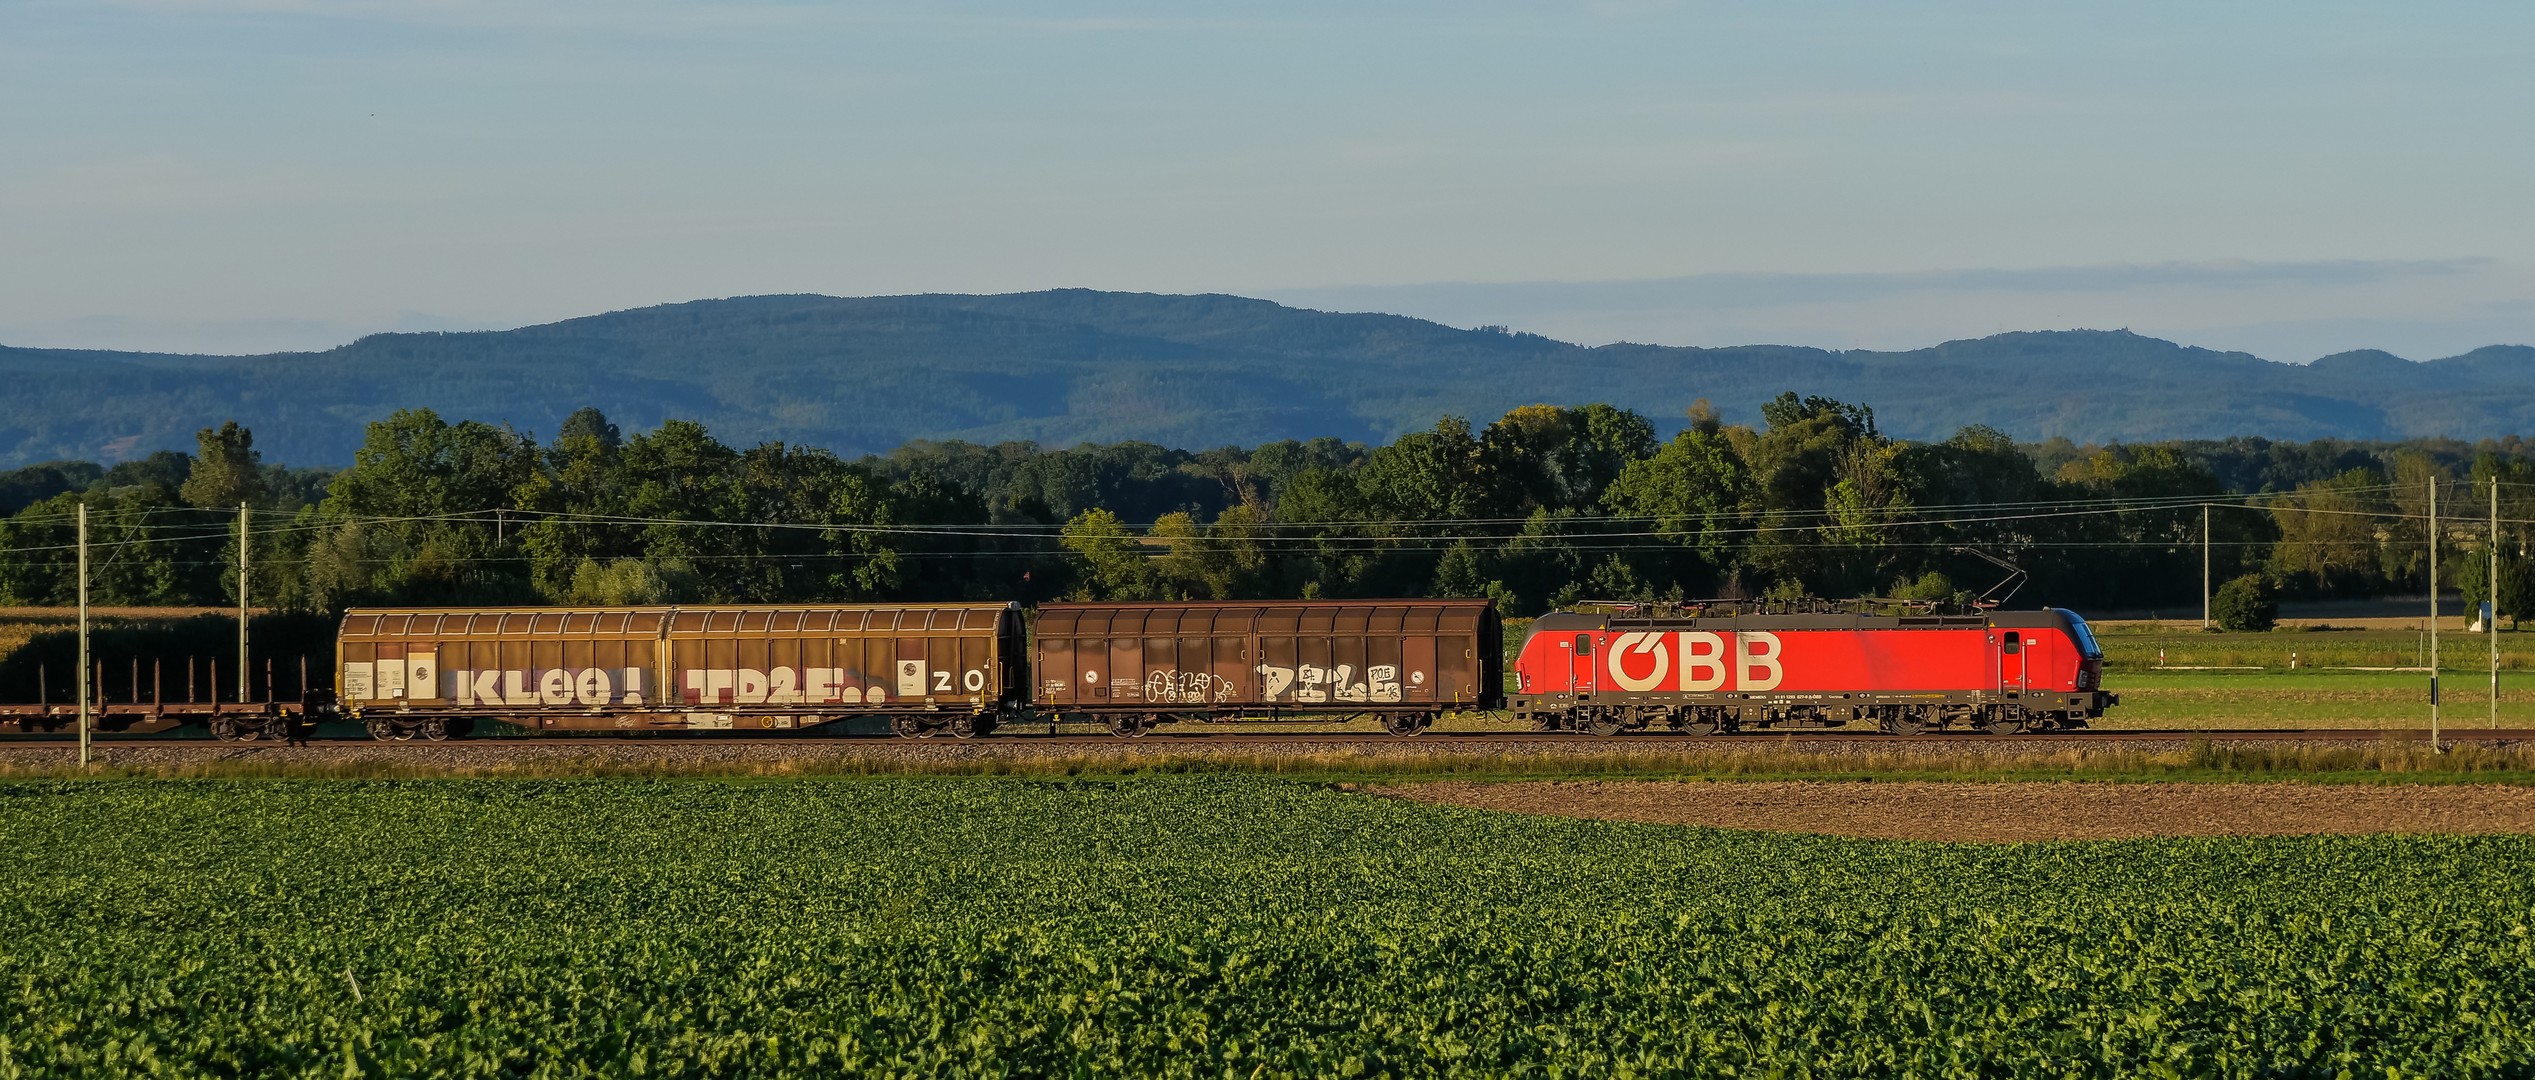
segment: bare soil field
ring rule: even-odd
[[[1997,842],[2155,837],[2401,833],[2535,833],[2535,788],[2494,785],[2362,785],[2134,783],[1957,783],[1541,781],[1496,783],[1450,782],[1373,786],[1362,789],[1378,795],[1495,810],[1612,820],[1893,839]]]

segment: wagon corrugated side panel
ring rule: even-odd
[[[1501,630],[1492,604],[1484,600],[1370,600],[1220,603],[1065,603],[1042,605],[1037,625],[1036,701],[1045,708],[1169,713],[1406,711],[1493,708],[1500,704]]]
[[[1009,604],[507,609],[358,609],[348,612],[340,628],[336,680],[341,704],[393,723],[412,714],[510,718],[534,729],[730,726],[734,717],[759,717],[766,728],[876,712],[999,711],[1019,705],[1026,692],[1018,608]]]

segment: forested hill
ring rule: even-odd
[[[1050,443],[1138,439],[1191,448],[1329,435],[1378,443],[1451,413],[1485,420],[1526,402],[1610,402],[1671,424],[1703,396],[1742,421],[1783,389],[1873,403],[1884,431],[1908,438],[1940,438],[1967,424],[1988,424],[2029,440],[2061,435],[2081,443],[2256,435],[2282,439],[2472,437],[2535,432],[2535,348],[2503,345],[2418,364],[2380,352],[2345,353],[2302,366],[2188,347],[2116,330],[2012,333],[1904,352],[1834,351],[1772,345],[1706,349],[1621,344],[1588,348],[1533,335],[1453,328],[1395,315],[1318,313],[1245,298],[1059,291],[993,296],[765,296],[664,305],[499,332],[376,335],[326,352],[234,357],[0,348],[0,468],[53,459],[127,459],[161,448],[190,449],[195,430],[234,418],[254,429],[268,461],[346,463],[369,421],[410,406],[550,434],[572,409],[593,404],[630,428],[695,418],[734,443],[780,440],[852,453],[885,451],[913,438]]]

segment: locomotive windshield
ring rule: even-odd
[[[2091,659],[2101,659],[2104,654],[2083,617],[2066,609],[2053,609],[2067,619],[2084,656]]]

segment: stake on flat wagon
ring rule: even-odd
[[[2439,658],[2438,649],[2438,588],[2436,563],[2438,546],[2436,506],[2436,478],[2432,477],[2427,483],[2428,503],[2428,570],[2430,615],[2427,637],[2428,656],[2427,665],[2430,670],[2430,693],[2431,747],[2434,753],[2440,751],[2438,673]]]

